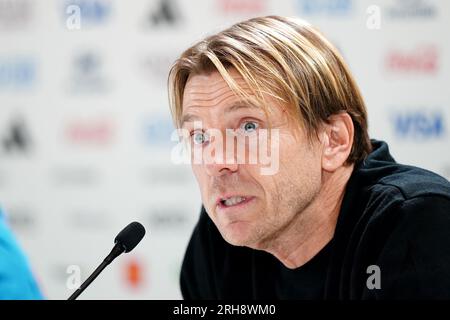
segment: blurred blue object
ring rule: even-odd
[[[43,297],[35,280],[32,274],[27,260],[6,223],[4,216],[0,208],[0,299],[5,300],[21,300],[42,299]]]

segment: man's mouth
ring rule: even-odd
[[[232,196],[228,197],[222,197],[218,199],[217,204],[218,206],[222,208],[226,208],[240,205],[248,202],[253,199],[253,197],[247,196]]]

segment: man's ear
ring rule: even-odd
[[[323,138],[322,167],[325,171],[333,172],[344,165],[351,151],[353,143],[354,131],[353,121],[347,112],[341,112],[341,113],[333,115],[328,118],[328,122],[324,126]]]

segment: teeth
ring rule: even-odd
[[[223,204],[226,206],[232,206],[240,203],[244,201],[245,199],[245,197],[235,196],[237,197],[226,198],[228,199],[223,200]]]

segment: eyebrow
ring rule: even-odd
[[[229,113],[234,112],[241,109],[254,109],[259,108],[251,104],[239,103],[235,103],[225,108],[224,111],[225,114]],[[188,113],[187,113],[182,116],[181,122],[181,126],[182,126],[187,122],[197,121],[201,121],[200,117],[194,114]]]

